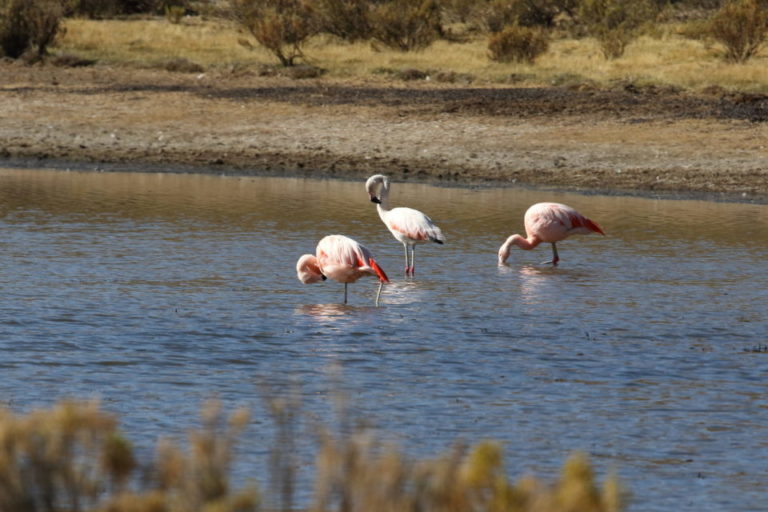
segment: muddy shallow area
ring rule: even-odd
[[[427,80],[395,82],[381,80],[340,82],[324,78],[302,80],[220,72],[195,74],[107,67],[65,68],[50,65],[28,66],[6,61],[0,64],[0,163],[9,166],[80,166],[110,169],[192,171],[224,173],[301,175],[361,178],[378,171],[405,180],[526,185],[633,194],[687,195],[730,200],[768,202],[768,97],[713,90],[694,95],[659,87],[640,88],[622,83],[607,91],[585,86],[540,88],[461,86]]]

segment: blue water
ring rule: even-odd
[[[768,206],[596,196],[516,189],[470,189],[394,183],[390,202],[425,210],[446,233],[447,244],[416,247],[416,278],[404,278],[402,248],[382,225],[360,182],[184,175],[0,170],[0,287],[0,397],[10,409],[22,412],[67,398],[100,398],[104,409],[119,415],[123,429],[141,453],[150,453],[159,436],[184,436],[198,421],[201,404],[215,396],[230,410],[243,406],[254,412],[238,457],[237,474],[265,481],[264,461],[274,435],[262,397],[298,393],[308,417],[334,422],[334,396],[348,392],[352,414],[365,420],[412,457],[427,458],[446,452],[457,441],[501,440],[507,467],[513,479],[529,473],[551,480],[571,451],[587,451],[601,478],[614,469],[632,493],[630,511],[748,511],[765,509],[768,445]],[[322,236],[342,232],[367,246],[391,278],[378,309],[372,305],[378,283],[371,279],[351,284],[349,305],[342,305],[343,285],[331,282],[304,286],[296,279],[295,264]],[[508,235],[522,231],[522,216],[528,205],[544,200],[568,203],[600,224],[608,235],[575,236],[558,245],[562,263],[556,269],[540,264],[551,256],[547,246],[528,253],[514,249],[507,266],[497,267],[495,252]],[[308,499],[314,448],[309,434],[300,442],[300,504]]]

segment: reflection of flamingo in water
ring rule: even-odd
[[[405,274],[414,276],[415,266],[414,262],[415,252],[415,244],[426,241],[430,241],[441,244],[445,243],[445,238],[440,229],[428,216],[417,210],[405,207],[389,208],[389,180],[386,176],[378,174],[370,177],[366,183],[366,189],[372,202],[377,203],[377,209],[380,217],[395,238],[403,244],[405,253]],[[410,261],[409,258],[409,246],[410,248]]]
[[[300,257],[296,266],[298,279],[306,284],[313,283],[330,278],[344,284],[344,304],[347,304],[347,285],[358,280],[362,276],[368,274],[378,276],[380,283],[375,302],[377,306],[383,284],[389,281],[386,275],[373,258],[369,250],[354,240],[342,235],[329,235],[320,240],[316,249],[316,255],[306,254]]]
[[[499,265],[504,264],[510,255],[511,246],[515,245],[524,250],[531,250],[543,242],[552,244],[553,254],[553,259],[547,263],[557,265],[559,258],[556,246],[556,242],[563,240],[573,234],[588,234],[594,232],[606,235],[599,226],[570,207],[559,203],[538,203],[530,207],[525,213],[524,222],[527,239],[518,234],[511,235],[499,249],[498,256]]]

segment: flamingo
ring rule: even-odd
[[[330,278],[344,284],[344,304],[347,304],[347,286],[367,274],[377,276],[380,282],[375,301],[377,307],[383,284],[389,282],[385,273],[378,265],[367,248],[350,238],[342,235],[329,235],[320,240],[316,249],[316,255],[308,254],[302,255],[299,259],[296,266],[298,279],[305,284],[313,283]]]
[[[378,174],[370,177],[366,183],[366,189],[372,202],[377,203],[377,210],[381,219],[395,238],[403,244],[405,253],[405,274],[413,276],[415,272],[415,245],[420,242],[431,241],[440,244],[445,243],[445,238],[440,228],[426,215],[420,211],[411,208],[401,207],[390,209],[388,200],[390,183],[389,178],[383,175]]]
[[[560,259],[557,251],[556,242],[563,240],[573,234],[588,234],[594,232],[605,235],[601,228],[593,221],[585,217],[569,206],[557,203],[538,203],[531,206],[525,213],[524,222],[527,239],[518,234],[511,235],[501,246],[498,253],[498,265],[504,264],[510,255],[511,246],[515,245],[525,250],[532,250],[542,242],[551,243],[553,251],[553,260],[546,262],[556,265]]]

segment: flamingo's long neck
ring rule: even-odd
[[[380,216],[383,219],[390,209],[389,202],[389,187],[387,183],[382,183],[379,196],[380,201],[377,205],[377,209]]]
[[[524,250],[531,250],[538,246],[541,242],[541,240],[535,236],[531,236],[527,239],[522,237],[521,235],[516,234],[509,237],[505,243],[507,247],[514,245]]]

